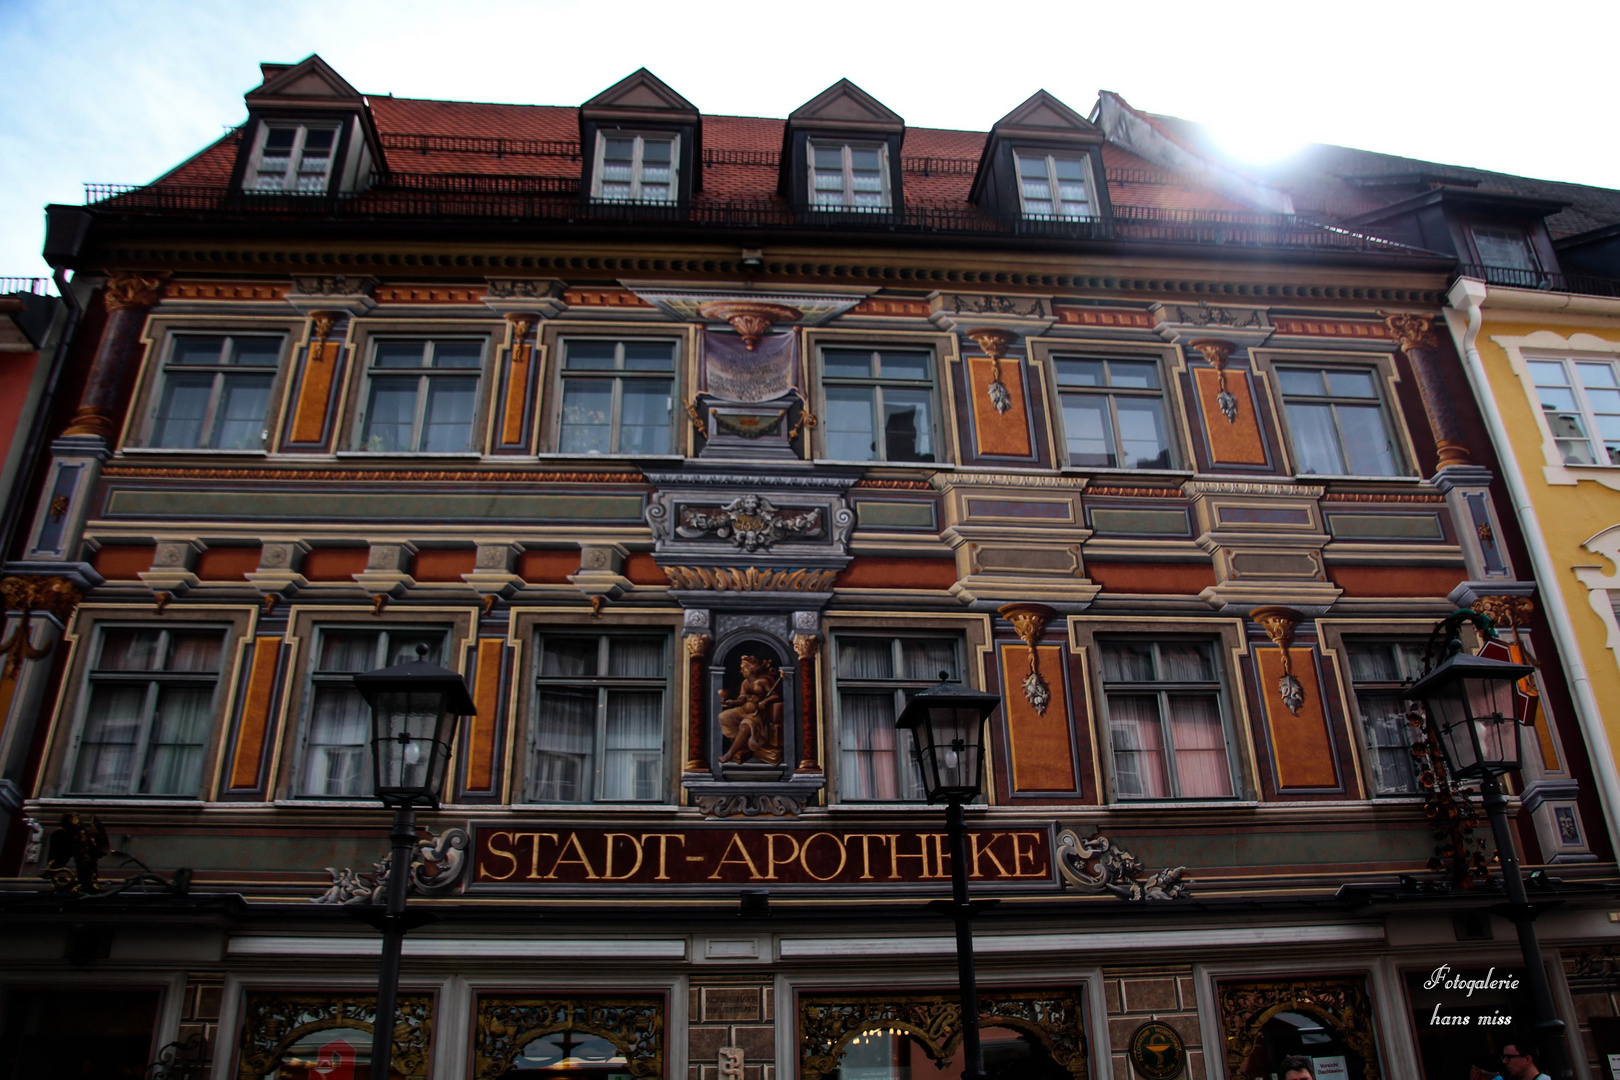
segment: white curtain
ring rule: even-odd
[[[840,696],[840,784],[843,797],[852,800],[894,800],[902,797],[899,788],[899,745],[893,692],[861,693],[846,692]]]
[[[540,694],[535,732],[532,800],[542,802],[586,802],[593,797],[591,785],[595,738],[595,722],[598,691],[593,688],[549,688]]]
[[[603,800],[654,800],[660,796],[661,782],[663,695],[656,691],[610,691],[607,696],[607,708],[603,770]]]
[[[1165,765],[1163,734],[1156,695],[1109,694],[1107,700],[1117,795],[1129,797],[1163,798],[1170,794]]]
[[[1180,796],[1187,798],[1230,797],[1233,793],[1218,700],[1212,695],[1174,694],[1169,696],[1171,738],[1174,744],[1176,766],[1180,781]]]
[[[140,790],[143,794],[194,795],[198,794],[213,697],[213,687],[169,687],[161,690],[151,733],[148,741],[146,771]]]

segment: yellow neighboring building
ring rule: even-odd
[[[1620,793],[1614,749],[1620,742],[1620,562],[1620,298],[1503,285],[1464,275],[1450,288],[1446,317],[1497,448],[1513,503],[1519,515],[1550,626],[1556,638],[1574,704],[1591,751],[1613,836]]]

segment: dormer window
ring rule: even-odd
[[[679,152],[679,135],[633,134],[617,131],[598,131],[594,198],[605,201],[656,203],[676,201]]]
[[[1088,178],[1087,157],[1081,154],[1044,153],[1021,149],[1015,150],[1022,214],[1026,217],[1049,218],[1088,218],[1094,216]]]
[[[338,133],[337,126],[265,123],[260,126],[260,142],[249,168],[249,189],[254,191],[323,194],[328,190]]]
[[[1469,224],[1469,232],[1487,281],[1510,286],[1535,287],[1541,284],[1542,272],[1531,246],[1526,230],[1516,223],[1497,223],[1487,224],[1476,222]]]
[[[811,141],[813,206],[823,209],[840,209],[870,212],[889,208],[891,204],[887,182],[886,147],[881,144],[859,144]]]

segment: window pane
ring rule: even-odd
[[[664,655],[665,640],[661,638],[631,638],[616,637],[608,639],[608,676],[647,678],[663,678],[666,673]]]
[[[559,677],[570,678],[591,677],[597,674],[599,639],[591,636],[575,638],[547,637],[542,641],[541,677]]]
[[[425,353],[428,343],[419,341],[409,342],[396,341],[376,343],[374,356],[374,366],[383,367],[423,367]]]
[[[133,780],[134,753],[142,726],[148,687],[144,684],[136,686],[94,686],[87,710],[73,785],[73,791],[89,794],[124,794],[130,791]]]
[[[1372,398],[1377,398],[1376,387],[1370,373],[1330,370],[1325,373],[1330,393],[1337,396],[1346,396]]]
[[[153,429],[152,445],[161,448],[194,448],[200,446],[203,426],[215,380],[213,375],[171,375],[166,382]]]
[[[840,697],[840,795],[850,800],[895,800],[903,797],[900,780],[894,695],[891,691],[876,693],[843,693]]]
[[[887,679],[894,677],[892,645],[888,639],[840,638],[838,642],[838,678],[842,680],[864,680]]]
[[[672,140],[664,139],[648,138],[643,141],[643,164],[644,170],[656,165],[666,165],[672,160]]]
[[[1521,228],[1505,226],[1486,226],[1474,225],[1472,229],[1476,249],[1483,264],[1488,266],[1528,270],[1535,270],[1536,266],[1530,251],[1526,235]]]
[[[675,344],[670,342],[632,342],[623,343],[624,369],[628,371],[673,371]]]
[[[1212,647],[1206,642],[1166,642],[1159,645],[1159,656],[1162,667],[1160,674],[1163,679],[1174,682],[1214,682],[1217,677],[1215,672]]]
[[[930,393],[924,390],[903,390],[890,388],[884,391],[884,461],[933,461]]]
[[[1109,382],[1111,386],[1130,388],[1158,389],[1159,385],[1157,364],[1152,362],[1143,362],[1112,360],[1108,362]]]
[[[819,170],[836,170],[841,172],[843,167],[843,158],[842,147],[817,146],[813,148],[814,167]]]
[[[613,384],[611,380],[566,379],[564,383],[559,449],[565,453],[611,453],[611,417]]]
[[[1279,368],[1276,372],[1280,388],[1285,395],[1301,395],[1322,396],[1325,392],[1321,373],[1316,371],[1307,371]]]
[[[1334,424],[1333,406],[1290,403],[1285,407],[1289,417],[1298,464],[1300,474],[1341,474],[1346,473]]]
[[[1104,682],[1144,682],[1153,681],[1155,677],[1155,666],[1152,645],[1146,642],[1111,642],[1100,645],[1103,676]]]
[[[877,456],[873,427],[874,389],[863,387],[828,387],[825,392],[825,425],[828,457],[838,460],[875,460]]]
[[[873,171],[880,168],[881,160],[881,151],[875,148],[852,147],[850,151],[851,166],[856,171]]]
[[[1399,473],[1396,456],[1380,407],[1334,406],[1349,459],[1349,470],[1356,475],[1390,476]]]
[[[668,453],[671,448],[670,422],[673,415],[672,384],[667,380],[625,379],[622,384],[620,433],[618,450],[622,453]]]
[[[148,744],[146,771],[140,790],[145,794],[197,795],[201,777],[203,758],[212,712],[213,687],[167,687],[160,691],[157,712]]]
[[[932,683],[938,681],[952,681],[956,679],[956,651],[953,641],[939,639],[905,640],[900,642],[900,650],[903,678]]]
[[[1162,728],[1158,711],[1158,698],[1151,695],[1127,695],[1109,694],[1107,700],[1116,793],[1122,797],[1164,798],[1170,793],[1166,770]]]
[[[477,380],[457,377],[429,379],[429,390],[421,449],[426,452],[461,452],[471,449],[473,420],[477,391]]]
[[[1406,703],[1397,695],[1359,693],[1356,700],[1363,718],[1365,740],[1375,793],[1382,795],[1415,793],[1417,789],[1415,760],[1410,749],[1416,736],[1406,718]]]
[[[1555,361],[1529,361],[1528,366],[1537,385],[1568,385],[1568,378],[1563,364]]]
[[[1349,648],[1349,662],[1351,677],[1354,682],[1399,682],[1402,677],[1393,644],[1359,644]]]
[[[591,800],[598,691],[593,688],[548,688],[538,696],[534,759],[532,770],[533,784],[532,799],[543,802],[582,802]]]
[[[413,435],[419,378],[405,378],[373,379],[362,439],[362,449],[374,452],[393,452],[414,450]]]
[[[438,665],[444,661],[440,655],[445,640],[441,632],[396,632],[388,635],[387,648],[380,665],[386,667],[421,660]],[[426,650],[419,654],[419,646]]]
[[[195,632],[175,631],[170,634],[169,656],[165,665],[166,670],[174,672],[219,672],[221,664],[222,636],[216,632]]]
[[[226,340],[222,337],[183,336],[175,338],[171,353],[171,364],[180,365],[210,365],[220,363]]]
[[[1558,387],[1538,387],[1537,391],[1541,406],[1545,410],[1556,410],[1573,412],[1577,408],[1573,389]]]
[[[929,378],[928,353],[882,353],[879,358],[879,375],[891,379],[904,379],[925,380]]]
[[[306,155],[312,152],[319,152],[330,151],[335,142],[336,130],[328,128],[313,128],[306,131],[304,150]]]
[[[279,363],[281,347],[280,338],[235,338],[232,359],[236,364],[246,366],[275,366]]]
[[[285,154],[290,153],[295,143],[298,129],[291,127],[272,127],[267,132],[264,145],[264,151],[267,155],[271,153]]]
[[[215,422],[217,431],[211,445],[220,449],[259,449],[264,443],[264,427],[272,381],[270,376],[233,375],[224,377],[222,391]]]
[[[1117,467],[1118,461],[1113,450],[1106,396],[1062,395],[1064,427],[1070,465],[1085,467]]]
[[[318,685],[314,691],[306,755],[304,794],[313,796],[358,797],[368,794],[372,785],[369,742],[370,710],[359,693],[349,685]]]
[[[1120,398],[1116,400],[1121,444],[1121,455],[1127,467],[1141,469],[1161,469],[1170,467],[1169,444],[1161,400],[1154,398]]]
[[[583,340],[567,342],[565,367],[572,370],[610,370],[615,367],[616,343],[609,341],[596,341]]]
[[[125,629],[104,629],[102,639],[102,649],[96,670],[115,671],[145,671],[154,669],[160,664],[159,653],[162,642],[162,632],[155,630]]]
[[[1613,367],[1607,363],[1577,363],[1576,367],[1577,375],[1582,385],[1587,388],[1614,387],[1618,385]]]
[[[873,373],[873,353],[866,351],[828,350],[823,351],[823,375],[829,377],[870,377]]]
[[[609,691],[607,695],[607,711],[604,754],[602,798],[606,800],[654,800],[661,794],[663,695],[656,691]]]
[[[1181,796],[1188,798],[1230,797],[1233,793],[1218,702],[1212,695],[1169,695],[1170,724]]]
[[[481,342],[438,342],[433,345],[433,365],[442,368],[477,368],[481,366],[483,347]]]
[[[1079,360],[1057,360],[1056,367],[1059,386],[1102,386],[1104,381],[1104,366],[1101,361]]]

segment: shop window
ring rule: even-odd
[[[358,1079],[369,1076],[376,1005],[374,994],[306,993],[250,990],[244,994],[243,1022],[234,1077],[238,1080],[316,1080],[340,1077]],[[432,997],[420,994],[402,994],[397,998],[393,1064],[389,1080],[426,1080],[431,1062]]]
[[[1077,468],[1168,469],[1174,465],[1159,363],[1151,359],[1056,357],[1052,362],[1060,400],[1068,464]]]
[[[835,640],[835,669],[839,740],[837,791],[840,801],[921,801],[924,797],[920,770],[916,762],[911,734],[894,727],[910,693],[938,684],[943,675],[956,681],[959,670],[959,642],[945,638],[900,638],[839,635]]]
[[[301,796],[332,798],[369,798],[373,787],[371,760],[371,711],[353,684],[353,675],[418,659],[417,646],[426,646],[425,659],[432,663],[443,663],[445,632],[431,629],[387,629],[319,628],[311,673],[298,788]]]
[[[892,204],[888,186],[887,147],[882,144],[841,143],[812,140],[809,145],[811,164],[811,205],[812,209],[875,212],[887,210]]]
[[[265,445],[271,391],[280,362],[283,340],[280,336],[175,334],[170,338],[167,356],[161,370],[150,421],[148,445],[155,448],[228,450],[261,450]]]
[[[1347,642],[1349,665],[1374,795],[1410,795],[1418,792],[1416,763],[1411,748],[1417,736],[1407,720],[1408,704],[1404,687],[1423,673],[1423,645],[1409,642]]]
[[[668,454],[674,452],[677,344],[672,341],[575,338],[564,341],[560,392],[561,404],[557,449],[563,453],[590,455],[605,454]]]
[[[822,422],[828,459],[849,461],[928,462],[938,461],[935,410],[934,356],[929,351],[915,351],[823,348],[821,355],[824,401]]]
[[[1458,1071],[1466,1072],[1469,1065],[1488,1066],[1487,1076],[1496,1076],[1503,1065],[1501,1048],[1530,1035],[1534,1007],[1521,969],[1455,967],[1444,965],[1404,973],[1405,988],[1425,1078],[1439,1078]],[[1571,1049],[1579,1044],[1572,1038]]]
[[[1620,465],[1620,384],[1614,363],[1606,360],[1549,359],[1528,360],[1543,414],[1557,443],[1563,462],[1570,465]]]
[[[38,1077],[94,1077],[98,1080],[144,1080],[155,1054],[154,1033],[162,994],[156,989],[111,990],[82,985],[69,987],[33,987],[7,990],[0,1008],[0,1075],[7,1078]]]
[[[674,135],[634,134],[617,131],[600,131],[597,136],[597,158],[594,169],[594,198],[605,201],[655,203],[673,202],[677,198],[678,137]]]
[[[338,128],[334,126],[266,123],[259,126],[259,142],[249,163],[245,188],[250,191],[307,194],[324,194],[328,191],[338,136]]]
[[[1099,649],[1113,771],[1114,794],[1118,799],[1200,799],[1233,797],[1235,791],[1223,689],[1213,641],[1154,641],[1138,640],[1101,641]]]
[[[555,997],[507,995],[479,995],[476,1007],[473,1076],[479,1080],[508,1077],[530,1080],[626,1080],[665,1077],[666,1009],[663,995]]]
[[[804,1080],[944,1080],[964,1074],[958,994],[923,992],[900,995],[800,995],[798,1005],[800,1057],[799,1076]],[[979,1025],[986,1075],[994,1080],[1078,1080],[1088,1075],[1081,993],[1067,990],[981,991]]]
[[[481,340],[380,340],[373,342],[364,411],[360,419],[357,448],[369,452],[394,453],[466,453],[474,450],[474,436],[484,344]]]
[[[97,628],[93,661],[87,674],[87,701],[67,788],[73,794],[108,796],[123,795],[200,796],[206,748],[214,731],[223,654],[224,630],[175,627],[124,627],[104,625]]]
[[[538,635],[535,702],[530,728],[527,801],[552,803],[655,802],[665,797],[665,749],[668,712],[669,642],[667,635],[607,635],[564,633]]]
[[[1403,475],[1403,468],[1373,369],[1344,367],[1305,367],[1277,365],[1275,372],[1291,434],[1297,473],[1304,474],[1383,476]]]
[[[1341,1077],[1347,1080],[1383,1080],[1372,1006],[1363,975],[1345,975],[1295,980],[1221,981],[1216,984],[1216,1001],[1226,1039],[1226,1076],[1239,1080],[1279,1075],[1282,1060],[1298,1054],[1316,1061],[1316,1075]]]
[[[1041,153],[1037,151],[1015,150],[1021,210],[1025,217],[1065,219],[1088,218],[1095,214],[1090,194],[1088,160],[1085,154]]]

